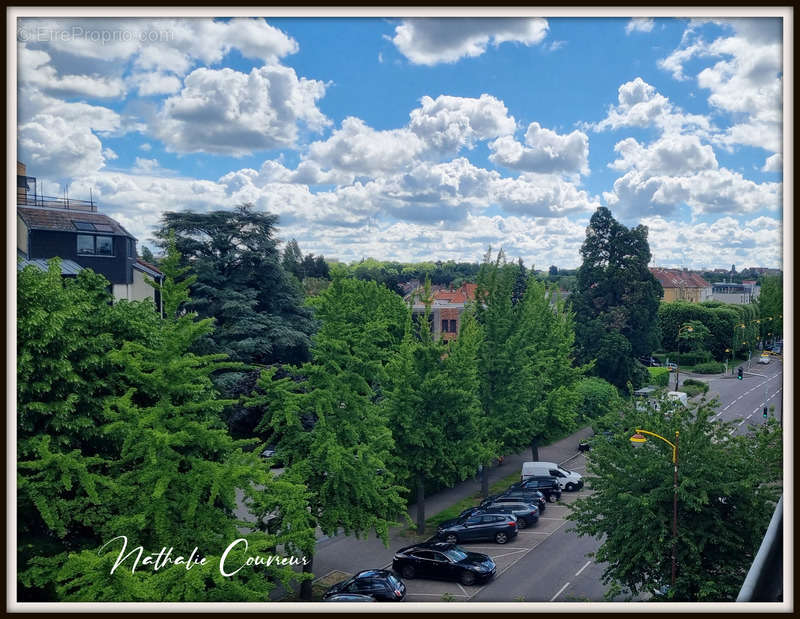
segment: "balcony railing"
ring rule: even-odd
[[[80,200],[64,197],[45,196],[37,195],[25,195],[17,194],[17,206],[55,208],[87,212],[97,212],[97,206],[92,200]]]
[[[778,602],[783,601],[783,497],[781,497],[776,507],[771,520],[760,547],[750,568],[737,598],[736,602]]]

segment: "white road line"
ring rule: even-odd
[[[426,596],[441,597],[444,593],[407,593],[407,596]],[[459,594],[449,594],[455,597],[465,597],[469,598],[470,596],[466,594],[463,595]],[[445,592],[448,593],[450,592]]]
[[[568,582],[551,598],[550,602],[553,602],[570,584],[570,582]]]
[[[575,575],[575,577],[579,576],[582,571],[591,564],[591,561],[587,561],[587,562]]]
[[[465,596],[469,597],[469,596],[460,583],[455,583],[457,584],[459,588]]]

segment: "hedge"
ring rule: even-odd
[[[694,366],[692,371],[696,373],[705,374],[709,374],[724,373],[724,364],[717,362],[713,362],[702,363]]]
[[[659,386],[668,386],[669,378],[670,373],[668,368],[664,367],[647,367],[652,384]]]

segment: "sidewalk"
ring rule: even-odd
[[[353,536],[340,535],[330,538],[322,538],[317,542],[313,571],[316,579],[322,578],[334,571],[343,573],[341,578],[362,570],[383,568],[391,564],[395,550],[426,538],[410,533],[408,524],[390,530],[388,548],[373,534],[365,539],[358,539]],[[425,505],[426,519],[431,517],[458,502],[480,492],[481,486],[480,479],[471,478],[457,484],[453,488],[445,489],[426,498]],[[550,445],[539,448],[539,460],[563,463],[578,455],[577,446],[580,440],[592,435],[591,427],[587,426],[569,436]],[[531,451],[528,449],[519,454],[506,456],[503,464],[489,469],[489,485],[514,473],[519,473],[523,462],[531,460]],[[409,516],[415,522],[416,506],[411,504],[408,509]]]

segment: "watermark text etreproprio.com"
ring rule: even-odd
[[[87,28],[77,25],[62,29],[39,27],[28,24],[18,26],[16,39],[20,42],[54,42],[87,41],[103,45],[111,43],[126,42],[154,43],[161,42],[169,42],[174,40],[174,32],[170,30],[141,30],[125,28],[113,29]]]

